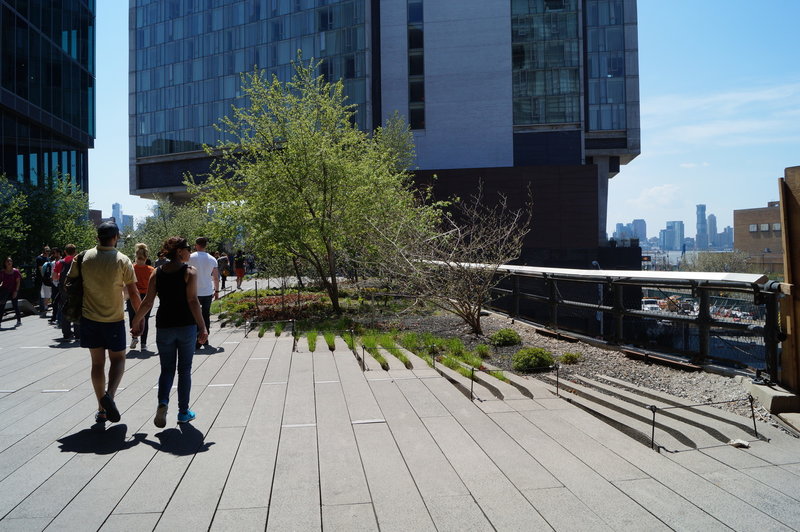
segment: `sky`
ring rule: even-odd
[[[716,214],[718,230],[733,224],[733,209],[764,207],[778,198],[777,180],[786,167],[800,165],[800,50],[797,43],[797,22],[800,18],[800,0],[638,0],[638,20],[642,153],[609,182],[608,231],[611,235],[616,223],[642,218],[647,221],[648,237],[656,236],[668,220],[684,220],[687,236],[695,236],[696,204],[706,204],[708,214]],[[97,0],[97,136],[94,149],[89,151],[90,203],[109,217],[112,203],[121,203],[123,212],[139,219],[148,215],[152,202],[128,194],[128,2],[124,0]]]

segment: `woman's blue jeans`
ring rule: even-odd
[[[167,405],[177,366],[178,378],[178,398],[179,408],[181,412],[188,410],[190,397],[192,361],[194,355],[197,332],[197,325],[161,328],[156,329],[156,342],[160,359],[161,373],[159,378],[158,397],[159,402]]]

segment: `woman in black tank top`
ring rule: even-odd
[[[132,335],[140,332],[143,317],[152,309],[156,294],[160,302],[156,317],[156,340],[161,366],[158,389],[158,405],[154,422],[157,427],[162,428],[166,425],[169,397],[177,366],[178,380],[178,423],[189,422],[197,416],[189,409],[192,359],[196,342],[205,343],[207,339],[207,332],[197,296],[197,285],[196,270],[187,264],[190,253],[186,239],[179,237],[171,237],[164,242],[162,251],[170,261],[158,267],[151,275],[146,296],[132,321]]]

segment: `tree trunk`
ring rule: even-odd
[[[301,274],[299,268],[296,257],[292,256],[291,258],[297,279],[298,279],[298,283],[300,288],[303,289],[304,287]]]

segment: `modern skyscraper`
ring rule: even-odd
[[[661,249],[666,251],[681,250],[684,242],[684,225],[683,221],[668,221],[666,224],[666,229],[660,231],[660,245]]]
[[[647,234],[646,221],[643,219],[634,219],[632,223],[634,236],[636,238],[643,242],[647,241]]]
[[[709,245],[714,247],[718,246],[717,221],[715,214],[709,214],[707,218],[708,236],[709,241]]]
[[[10,179],[36,186],[44,186],[58,175],[69,174],[74,182],[88,192],[88,149],[93,147],[95,132],[94,68],[95,64],[95,0],[30,1],[0,0],[0,143],[0,173],[5,173]]]
[[[375,128],[396,111],[408,118],[415,139],[417,180],[425,182],[437,174],[435,194],[468,196],[483,178],[485,193],[503,192],[520,206],[530,185],[537,206],[526,249],[543,249],[582,248],[592,255],[605,240],[608,180],[640,152],[637,21],[636,0],[533,0],[497,2],[482,0],[215,0],[173,1],[131,0],[130,33],[130,192],[148,198],[160,193],[180,198],[184,193],[183,172],[204,173],[210,162],[201,145],[215,145],[220,138],[213,126],[235,105],[244,106],[239,73],[257,66],[287,81],[296,50],[302,49],[304,58],[322,58],[321,72],[331,79],[343,79],[349,101],[357,105],[356,124],[365,129]]]
[[[700,250],[704,250],[708,249],[708,228],[706,216],[706,205],[702,204],[698,204],[696,207],[696,234],[695,241],[696,249]]]
[[[123,222],[121,205],[118,203],[113,203],[112,206],[112,216],[117,224],[121,226]]]

